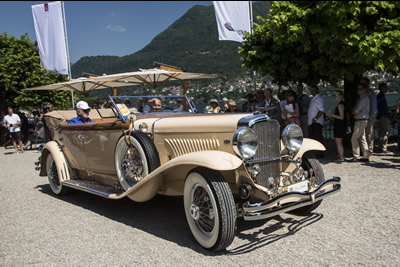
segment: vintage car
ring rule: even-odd
[[[54,141],[47,142],[42,151],[37,166],[41,176],[48,176],[50,187],[55,194],[60,195],[73,188],[111,199],[129,198],[138,202],[148,201],[158,194],[170,196],[183,196],[184,208],[188,224],[195,239],[203,247],[213,251],[223,250],[231,244],[235,236],[237,218],[242,217],[246,220],[256,220],[268,218],[289,211],[299,214],[308,214],[321,204],[322,199],[340,190],[340,177],[334,177],[326,181],[321,165],[311,152],[325,149],[323,145],[311,139],[304,138],[300,127],[294,124],[288,125],[281,134],[279,122],[271,119],[265,114],[238,113],[210,114],[196,113],[191,99],[184,95],[165,97],[153,96],[162,100],[162,109],[139,113],[140,107],[134,105],[145,97],[109,97],[110,108],[93,109],[90,114],[93,123],[69,126],[66,121],[76,116],[75,111],[53,111],[46,114],[47,125],[53,131]],[[129,107],[123,103],[133,103]]]

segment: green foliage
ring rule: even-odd
[[[66,80],[66,78],[53,72],[45,70],[40,64],[40,58],[35,46],[26,34],[17,39],[13,35],[8,36],[7,33],[1,33],[0,38],[0,109],[5,111],[7,106],[11,106],[19,108],[28,109],[38,108],[44,103],[48,103],[54,106],[64,107],[68,101],[69,92],[64,92],[44,91],[40,92],[36,91],[21,91],[21,89],[42,85],[60,82]]]
[[[273,1],[271,5],[271,9],[266,19],[258,18],[259,24],[254,25],[253,34],[246,34],[245,40],[239,48],[239,53],[243,58],[243,67],[263,73],[268,73],[273,77],[275,82],[283,84],[289,81],[296,82],[305,82],[309,84],[316,84],[322,80],[334,84],[343,79],[352,80],[370,70],[384,71],[398,73],[400,60],[400,2],[394,1]]]
[[[79,77],[83,71],[96,74],[108,73],[107,74],[136,71],[140,68],[153,68],[153,61],[160,62],[179,67],[186,71],[191,72],[214,73],[228,75],[228,77],[245,76],[246,72],[242,69],[240,57],[236,51],[240,43],[232,41],[219,41],[217,25],[213,6],[203,6],[197,5],[192,8],[185,14],[157,36],[145,47],[141,50],[133,54],[122,57],[101,56],[81,58],[79,61],[72,65],[72,73],[73,77]],[[269,2],[263,1],[253,3],[253,14],[266,16],[269,9]]]

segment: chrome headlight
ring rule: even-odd
[[[244,159],[248,159],[253,157],[256,153],[258,144],[257,140],[257,136],[255,132],[250,128],[246,127],[240,127],[235,133],[233,137],[233,149],[235,153],[239,156]]]
[[[282,133],[282,141],[286,149],[290,151],[295,153],[298,152],[302,145],[303,141],[303,134],[302,130],[298,125],[294,124],[289,124],[289,125],[285,127]]]
[[[143,122],[139,124],[139,130],[142,132],[146,133],[148,130],[148,125],[144,122]]]

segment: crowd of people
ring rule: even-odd
[[[223,106],[219,107],[219,101],[215,99],[211,99],[203,112],[208,113],[245,112],[257,112],[267,114],[270,118],[278,120],[281,126],[281,131],[289,124],[295,123],[301,127],[304,136],[318,141],[324,144],[323,131],[326,116],[333,119],[333,135],[336,143],[337,157],[336,162],[339,163],[345,161],[344,144],[344,140],[347,134],[351,134],[351,139],[352,157],[346,160],[350,162],[364,161],[368,161],[374,152],[374,130],[375,120],[378,120],[378,143],[375,152],[380,153],[388,153],[387,147],[389,135],[390,123],[390,111],[386,99],[385,94],[388,90],[386,82],[379,84],[379,94],[377,95],[370,87],[370,80],[363,76],[357,88],[357,92],[359,97],[355,106],[352,110],[347,111],[345,107],[343,90],[335,90],[335,98],[337,105],[334,111],[325,111],[323,97],[320,95],[318,86],[314,85],[310,87],[311,98],[304,93],[304,89],[301,84],[297,85],[296,91],[290,88],[277,94],[277,98],[273,97],[272,89],[268,88],[264,90],[260,90],[253,94],[246,95],[246,102],[242,105],[241,109],[238,108],[236,102],[232,100],[223,99]],[[398,148],[396,156],[400,156],[400,98],[396,106],[396,111],[398,119]],[[319,152],[315,154],[317,158],[323,158],[325,153]],[[351,130],[351,121],[354,121],[354,126]]]
[[[260,90],[253,94],[246,94],[246,102],[239,108],[235,101],[224,98],[222,108],[217,99],[211,99],[203,112],[208,113],[232,113],[239,112],[264,113],[279,122],[281,131],[288,125],[293,123],[300,126],[304,136],[324,143],[323,128],[326,116],[333,118],[333,135],[336,143],[337,157],[336,162],[345,162],[344,141],[346,134],[351,134],[351,141],[352,157],[346,160],[351,162],[368,161],[374,151],[374,130],[375,120],[378,120],[378,142],[376,152],[381,153],[387,153],[390,124],[390,112],[385,95],[388,90],[386,83],[380,83],[378,96],[370,87],[370,82],[368,78],[362,78],[356,89],[359,97],[353,110],[347,112],[343,92],[339,90],[335,91],[335,98],[337,105],[334,111],[325,111],[323,98],[320,94],[318,86],[314,85],[310,87],[311,98],[304,93],[303,85],[297,85],[296,91],[290,88],[279,93],[276,99],[271,88]],[[2,124],[1,143],[5,146],[11,142],[16,153],[23,153],[26,148],[32,148],[33,141],[43,140],[42,145],[52,139],[52,134],[44,119],[44,115],[51,110],[51,106],[46,105],[40,114],[34,113],[34,129],[29,129],[28,120],[23,112],[15,114],[10,106],[6,115],[2,111],[1,118]],[[76,117],[69,120],[67,124],[83,124],[92,122],[89,116],[91,107],[84,101],[79,101],[76,106]],[[138,98],[137,112],[161,111],[161,99],[154,98],[150,100]],[[397,150],[396,156],[400,156],[400,98],[396,106],[398,131]],[[316,158],[324,158],[324,152],[316,152]],[[177,102],[178,109],[182,109],[182,102]],[[130,102],[124,102],[127,107],[132,108]],[[355,127],[350,127],[352,119]]]
[[[12,107],[7,107],[7,115],[2,110],[0,119],[1,123],[0,142],[5,148],[8,144],[12,144],[15,150],[15,154],[24,153],[26,149],[31,149],[34,142],[35,143],[40,142],[42,143],[38,146],[42,148],[45,142],[51,140],[51,134],[50,130],[46,127],[46,123],[44,119],[44,114],[51,111],[51,106],[44,106],[41,113],[34,111],[32,113],[34,117],[33,119],[32,126],[29,124],[28,119],[25,112],[19,112],[15,113]]]

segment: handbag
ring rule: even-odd
[[[352,129],[351,129],[350,125],[348,125],[346,128],[346,134],[348,134],[352,133]],[[349,117],[347,111],[346,114],[346,120],[347,118],[346,124],[347,124],[351,124],[350,123]]]
[[[349,126],[347,126],[346,129],[346,134],[348,134],[352,133],[351,127]]]

